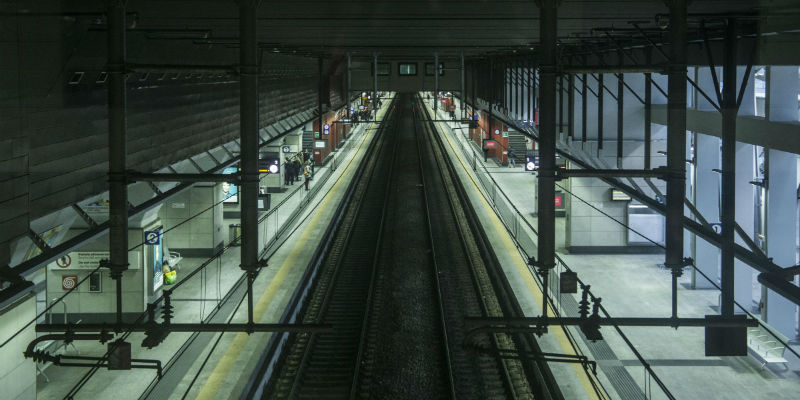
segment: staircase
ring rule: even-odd
[[[314,133],[313,129],[307,131],[305,130],[303,131],[302,144],[303,149],[313,149],[314,147]]]
[[[525,136],[521,132],[513,130],[509,130],[509,135],[508,139],[509,147],[514,149],[515,155],[515,160],[517,164],[524,162],[527,148],[527,141]]]

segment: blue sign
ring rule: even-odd
[[[282,146],[282,152],[284,153],[288,153],[292,152],[290,150],[290,146]]]
[[[156,245],[160,244],[160,231],[145,231],[144,234],[144,244],[147,245]]]
[[[715,233],[720,234],[722,233],[722,227],[721,223],[710,223],[711,228],[712,228]]]
[[[329,135],[329,128],[330,128],[329,124],[324,124],[323,129],[323,135]]]

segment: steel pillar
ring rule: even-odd
[[[377,97],[378,89],[377,91],[378,83],[378,61],[377,54],[373,54],[373,66],[374,70],[373,79],[373,94],[372,98],[373,108],[373,121],[375,121],[377,117]]]
[[[122,281],[123,273],[128,267],[128,200],[126,172],[127,156],[126,107],[126,65],[126,23],[125,2],[120,0],[108,0],[107,5],[108,27],[108,63],[107,67],[109,76],[108,93],[108,117],[109,195],[110,199],[109,218],[109,245],[110,257],[109,264],[111,275],[116,284],[116,322],[118,326],[122,323]]]
[[[623,149],[624,127],[624,74],[621,73],[617,75],[617,139],[616,148],[617,168],[623,168]]]
[[[258,256],[258,202],[259,180],[258,163],[259,153],[258,76],[259,72],[258,59],[257,16],[258,0],[239,0],[240,57],[240,104],[241,180],[241,263],[240,267],[247,273],[248,323],[254,324],[252,286],[260,268]]]
[[[438,52],[435,52],[434,55],[434,97],[433,95],[434,101],[433,107],[434,113],[434,118],[436,112],[438,108],[438,104],[439,82],[439,71]]]
[[[349,119],[353,118],[352,117],[350,109],[351,108],[350,104],[351,100],[351,87],[352,83],[351,72],[351,57],[350,53],[347,53],[347,62],[346,83],[347,87],[346,88],[346,98],[345,102],[346,106],[346,112]]]
[[[320,136],[319,139],[323,139],[323,106],[322,108],[323,93],[322,93],[324,85],[323,78],[323,61],[322,57],[318,57],[318,100],[317,98],[318,113],[317,119],[318,125],[317,130],[318,128]]]
[[[574,140],[574,121],[575,117],[574,112],[574,107],[575,99],[574,95],[575,89],[574,74],[570,74],[568,78],[568,102],[567,119],[568,137],[570,141]]]
[[[667,180],[666,223],[666,248],[665,265],[672,270],[672,317],[677,319],[677,279],[682,274],[683,260],[683,221],[685,190],[686,128],[686,93],[687,75],[686,68],[687,38],[687,0],[670,0],[669,4],[670,18],[669,22],[670,62],[668,69],[667,152],[667,167],[670,175]]]
[[[557,43],[557,2],[553,0],[540,0],[540,35],[541,39],[540,56],[540,94],[541,98],[539,120],[539,155],[540,165],[538,173],[538,190],[539,194],[538,209],[538,259],[535,264],[542,277],[543,289],[543,304],[542,315],[546,324],[548,313],[548,274],[555,265],[555,181],[556,165],[555,161],[556,149],[556,105]]]
[[[652,114],[652,86],[651,82],[652,78],[650,73],[645,73],[645,89],[644,98],[645,102],[644,107],[644,169],[651,169],[651,160]]]
[[[720,313],[724,316],[734,316],[734,246],[736,209],[735,205],[736,185],[735,173],[736,167],[736,122],[738,110],[737,99],[737,61],[736,57],[737,35],[736,19],[728,19],[727,24],[723,70],[722,104],[721,157],[722,180],[721,191],[721,208],[720,212],[722,229],[721,248],[721,296]]]
[[[466,105],[465,94],[465,71],[464,56],[461,52],[460,59],[460,77],[461,89],[460,93],[461,107],[462,120],[466,118],[465,110],[466,110],[465,103]]]

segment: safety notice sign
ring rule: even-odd
[[[77,275],[62,275],[62,288],[65,292],[66,291],[70,290],[76,287],[77,283]]]
[[[67,254],[61,257],[56,261],[56,265],[60,268],[67,268],[71,265],[72,259],[71,261],[71,256]]]

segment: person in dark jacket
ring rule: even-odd
[[[508,155],[507,153],[509,167],[514,168],[515,166],[515,159],[516,155],[514,150],[512,146],[511,148],[509,145]]]
[[[294,180],[297,181],[299,180],[299,176],[301,172],[301,164],[297,157],[294,157],[293,161],[294,175]]]
[[[292,167],[290,162],[287,158],[284,163],[283,166],[284,180],[284,184],[288,186],[288,185],[292,184]]]

